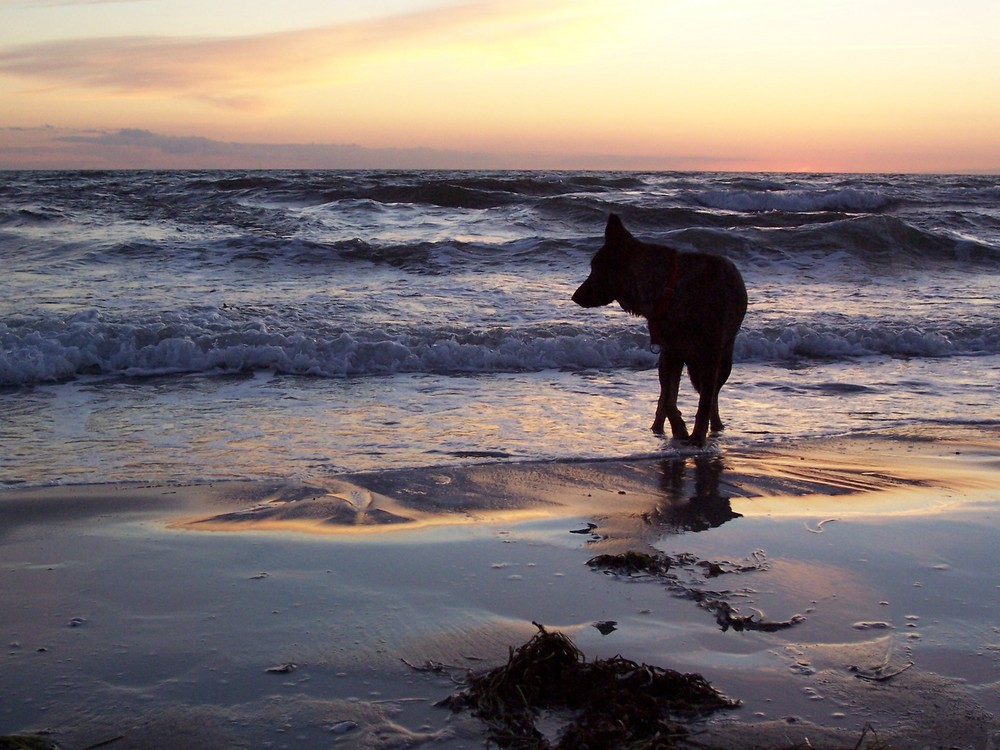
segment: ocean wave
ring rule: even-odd
[[[735,355],[737,359],[772,361],[815,359],[829,360],[848,359],[879,355],[900,357],[931,358],[1000,354],[1000,325],[940,325],[921,328],[912,325],[885,323],[885,324],[841,326],[796,324],[781,328],[743,331],[737,341]]]
[[[713,209],[737,212],[767,212],[776,211],[802,213],[817,212],[867,213],[881,211],[889,207],[895,202],[894,198],[878,190],[858,188],[810,189],[774,189],[770,186],[765,190],[719,189],[688,193],[686,197],[695,204]]]
[[[801,227],[775,236],[777,249],[787,250],[793,247],[815,253],[845,252],[869,264],[877,263],[915,267],[928,263],[959,261],[966,262],[1000,262],[1000,250],[987,244],[948,233],[923,229],[893,216],[877,215],[852,218],[820,226]]]
[[[479,209],[503,207],[537,198],[581,191],[600,194],[608,191],[634,189],[644,184],[643,178],[637,175],[610,173],[509,172],[406,172],[380,171],[336,172],[315,171],[289,173],[281,172],[234,174],[226,173],[210,174],[192,183],[199,193],[228,193],[245,197],[257,196],[290,204],[313,205],[355,200],[368,200],[382,204],[409,204],[450,208]]]
[[[25,321],[12,325],[0,323],[0,385],[17,386],[63,381],[86,375],[138,377],[170,374],[269,370],[290,374],[331,377],[377,376],[403,372],[450,374],[580,369],[609,366],[650,367],[652,355],[640,346],[641,336],[593,337],[580,333],[565,334],[498,329],[485,331],[409,330],[398,333],[330,331],[317,335],[298,330],[273,330],[259,319],[240,326],[222,323],[220,315],[199,320],[171,318],[140,324],[107,322],[97,312],[73,316],[67,321]]]
[[[325,377],[359,377],[406,373],[452,374],[654,367],[656,360],[643,327],[630,320],[601,330],[567,323],[524,326],[500,325],[485,329],[403,327],[398,330],[348,331],[322,324],[290,326],[287,320],[228,315],[225,310],[165,314],[145,321],[115,321],[93,310],[66,317],[11,318],[0,324],[0,386],[21,386],[70,380],[82,376],[141,377],[181,373],[209,373],[271,370],[281,373]],[[875,355],[937,358],[1000,353],[1000,325],[938,326],[924,328],[889,323],[873,325],[829,326],[798,324],[768,328],[745,328],[736,342],[736,361],[785,361],[807,359],[845,359]]]
[[[757,267],[796,272],[810,269],[818,271],[831,263],[849,257],[859,262],[859,267],[894,275],[898,268],[934,268],[942,263],[952,264],[957,271],[967,267],[971,270],[1000,263],[1000,248],[956,233],[922,229],[896,217],[885,215],[865,215],[846,218],[834,216],[827,222],[781,227],[691,227],[664,234],[661,240],[684,249],[718,253]]]
[[[521,203],[524,199],[522,193],[493,189],[485,189],[474,185],[451,182],[439,182],[435,183],[412,185],[392,185],[372,189],[361,196],[350,196],[368,198],[380,203],[399,203],[418,204],[448,208],[471,209],[484,209],[502,207]]]
[[[9,210],[0,209],[0,227],[6,226],[15,227],[29,227],[37,225],[45,225],[65,220],[66,216],[64,212],[54,208],[38,206],[33,206]]]
[[[120,242],[78,242],[26,247],[29,253],[10,254],[11,263],[89,259],[98,262],[163,260],[180,274],[201,273],[205,268],[225,266],[292,267],[357,265],[395,268],[420,276],[508,267],[513,272],[520,268],[542,266],[571,273],[600,247],[600,232],[607,218],[602,208],[582,202],[564,213],[568,222],[598,227],[592,235],[559,234],[545,238],[517,228],[500,237],[501,228],[484,226],[481,240],[470,226],[468,238],[408,239],[406,233],[420,235],[409,227],[388,228],[382,236],[346,229],[284,233],[245,227],[239,232],[188,236],[124,237]],[[934,270],[947,263],[957,272],[977,273],[1000,264],[1000,248],[963,234],[919,228],[893,216],[869,215],[846,218],[831,215],[828,221],[804,225],[778,226],[734,225],[718,216],[706,217],[686,208],[642,211],[642,219],[634,225],[628,216],[636,211],[622,211],[626,221],[642,239],[684,250],[704,251],[728,256],[742,268],[769,273],[822,273],[832,265],[840,267],[839,278],[853,270],[842,263],[845,258],[855,259],[858,273],[896,276],[901,268]],[[428,234],[447,234],[438,226],[430,226]],[[0,243],[0,257],[8,249]],[[485,234],[493,228],[498,235]],[[584,223],[582,214],[592,217]]]

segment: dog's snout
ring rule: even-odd
[[[578,305],[586,308],[602,306],[609,304],[614,300],[613,295],[607,293],[592,274],[579,287],[572,296],[572,301]]]

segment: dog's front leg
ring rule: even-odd
[[[660,392],[652,430],[656,434],[663,434],[665,421],[669,420],[671,426],[672,438],[677,439],[686,439],[688,435],[687,427],[676,405],[678,395],[680,379],[684,364],[683,360],[665,349],[662,349],[658,361],[658,374],[660,385]]]

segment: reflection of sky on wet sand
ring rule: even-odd
[[[833,523],[856,517],[879,519],[976,511],[995,502],[993,460],[980,457],[975,444],[901,442],[868,437],[794,451],[787,449],[694,453],[666,458],[605,461],[498,463],[340,475],[307,484],[279,482],[271,494],[239,508],[189,521],[200,530],[283,530],[334,534],[363,531],[368,533],[465,524],[486,521],[514,523],[540,517],[591,516],[598,519],[596,537],[651,541],[662,535],[711,530],[740,518],[797,519],[808,531],[819,536]],[[964,448],[971,458],[961,459]]]
[[[788,675],[810,676],[827,669],[840,681],[849,666],[870,675],[910,665],[967,681],[973,691],[985,691],[1000,660],[995,622],[1000,622],[1000,605],[994,596],[1000,532],[995,515],[994,460],[970,443],[880,441],[868,438],[826,444],[820,449],[692,454],[674,458],[562,463],[501,463],[351,475],[320,487],[284,489],[250,507],[201,519],[185,528],[235,531],[308,532],[375,541],[393,538],[421,544],[442,544],[491,528],[510,528],[513,538],[536,545],[581,549],[590,554],[643,549],[719,563],[739,573],[706,579],[696,564],[675,574],[692,591],[716,591],[742,614],[773,623],[804,614],[805,620],[780,633],[724,633],[695,601],[674,603],[664,613],[629,619],[616,636],[655,661],[660,648],[691,668],[729,675],[745,696],[748,680],[766,687],[767,701],[746,700],[748,709],[766,714],[773,697],[789,691]],[[835,710],[834,702],[815,690],[806,697],[807,714],[819,721]],[[651,621],[661,628],[683,611],[692,624],[653,635],[648,631]],[[683,586],[663,587],[662,597],[684,600]],[[832,693],[848,701],[855,673]]]

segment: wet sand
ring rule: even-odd
[[[805,743],[815,747],[854,747],[866,726],[897,747],[997,748],[1000,736],[1000,431],[991,425],[742,451],[725,449],[671,459],[485,465],[343,476],[320,487],[278,482],[177,486],[90,486],[8,491],[0,495],[0,735],[44,732],[64,748],[84,748],[113,739],[112,748],[323,747],[482,747],[482,727],[475,718],[432,705],[455,691],[465,670],[493,668],[536,632],[532,620],[568,634],[589,658],[616,656],[702,675],[742,706],[695,725],[701,742],[732,748]],[[593,556],[628,551],[666,555],[674,561],[669,576],[611,574],[586,565]],[[774,630],[726,627],[718,615],[722,606],[753,623],[795,623]]]

